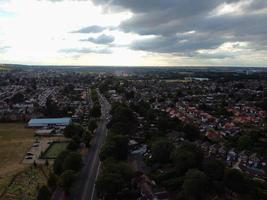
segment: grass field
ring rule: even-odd
[[[52,143],[50,147],[47,150],[44,155],[44,158],[56,158],[61,152],[65,150],[68,144],[68,142],[54,142],[56,143]]]
[[[38,192],[38,189],[47,182],[47,179],[43,172],[42,172],[40,168],[30,167],[29,168],[19,174],[14,181],[8,188],[2,199],[7,200],[35,200],[37,196]],[[43,171],[47,174],[49,174],[48,169],[43,167]]]
[[[9,70],[9,68],[5,66],[0,64],[0,71],[3,70]]]
[[[0,193],[7,184],[8,184],[13,175],[25,169],[27,165],[20,164],[25,154],[31,145],[33,141],[34,131],[30,129],[25,129],[24,124],[16,123],[0,123],[0,161],[1,159],[0,166]]]

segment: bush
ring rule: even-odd
[[[42,186],[38,192],[37,199],[38,200],[50,200],[51,194],[51,192],[50,192],[48,187],[46,186]]]
[[[225,183],[228,188],[233,191],[238,193],[242,193],[242,192],[246,191],[245,177],[244,176],[241,172],[235,169],[229,169],[228,171],[227,169],[224,179]]]
[[[188,169],[195,168],[200,168],[202,164],[203,157],[203,153],[202,152],[199,148],[194,145],[188,144],[186,144],[174,150],[171,155],[171,158],[176,167],[177,174],[179,175],[183,175]]]
[[[83,127],[78,124],[74,123],[73,123],[69,125],[64,129],[64,136],[68,138],[73,138],[78,137],[78,138],[82,137],[82,136],[84,132],[84,131]]]
[[[68,154],[70,155],[67,155],[63,162],[63,168],[64,172],[66,170],[72,170],[76,172],[80,171],[83,166],[83,162],[80,154],[75,152],[71,152],[71,153]]]
[[[47,181],[48,186],[52,191],[56,189],[58,181],[58,176],[56,174],[52,173],[51,173],[48,179],[48,183]]]
[[[186,173],[185,180],[182,187],[183,187],[183,190],[187,196],[188,197],[192,197],[196,199],[202,199],[204,196],[207,189],[208,181],[206,175],[202,172],[198,170],[191,169]]]
[[[225,166],[223,162],[216,160],[211,160],[209,161],[208,161],[204,164],[203,169],[204,167],[204,171],[208,177],[209,177],[213,180],[222,180],[224,176],[224,174]]]
[[[131,179],[133,176],[133,172],[132,170],[127,163],[121,162],[117,162],[113,160],[108,160],[103,162],[103,170],[96,183],[97,190],[100,192],[101,196],[107,197],[107,199],[117,199],[117,198],[124,190],[125,189],[129,187],[131,183]]]
[[[76,141],[72,139],[68,145],[67,148],[68,150],[75,151],[79,148],[79,143]]]
[[[154,162],[162,163],[166,163],[170,161],[170,155],[174,148],[173,144],[166,140],[162,140],[158,141],[152,145],[152,158]]]
[[[70,152],[69,150],[64,150],[66,151],[61,152],[56,159],[54,163],[53,168],[55,174],[60,175],[63,171],[63,163],[66,157],[67,157]]]
[[[63,172],[59,178],[59,186],[63,188],[66,192],[68,192],[75,180],[76,174],[75,176],[75,171],[71,170],[67,170]]]

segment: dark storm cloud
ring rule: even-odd
[[[248,10],[248,11],[259,10],[263,9],[267,7],[267,1],[265,0],[256,0],[252,1],[249,5],[244,8]]]
[[[214,49],[226,42],[232,42],[239,41],[248,42],[250,46],[256,49],[267,49],[267,0],[255,0],[250,2],[243,0],[227,0],[223,1],[219,0],[148,0],[92,0],[96,4],[111,9],[129,10],[133,13],[133,17],[120,24],[119,29],[125,32],[133,32],[142,35],[152,35],[157,36],[153,38],[134,41],[131,46],[131,49],[155,52],[172,53],[178,53],[182,52],[188,55],[195,55],[197,50],[202,49]],[[234,13],[217,16],[210,16],[213,11],[224,3],[239,3],[242,14]],[[188,35],[183,33],[194,30],[195,34]]]
[[[245,42],[249,44],[249,48],[256,51],[261,50],[267,50],[267,0],[211,0],[90,0],[96,5],[100,5],[105,10],[109,10],[114,12],[121,11],[129,11],[134,15],[129,19],[124,21],[119,25],[118,29],[124,32],[130,32],[142,35],[153,35],[153,38],[134,41],[129,47],[135,50],[140,50],[153,52],[170,53],[181,53],[190,56],[198,55],[198,49],[214,49],[227,42]],[[241,12],[234,11],[233,13],[228,13],[220,15],[213,15],[215,10],[225,4],[238,6]],[[101,43],[98,38],[90,38],[86,41],[97,43]],[[230,54],[220,55],[222,57],[231,57]],[[194,30],[194,34],[185,34],[185,33]]]
[[[166,53],[176,53],[178,52],[190,55],[190,52],[195,51],[193,50],[212,48],[217,48],[223,41],[224,40],[219,37],[209,37],[206,35],[202,35],[198,36],[176,36],[168,37],[160,36],[149,39],[138,40],[132,43],[131,46],[132,49],[139,50],[155,52]]]
[[[74,33],[98,33],[103,31],[107,28],[101,26],[93,25],[94,26],[90,26],[82,28],[78,30],[71,32]]]
[[[114,37],[114,36],[102,34],[102,35],[99,36],[95,38],[91,37],[87,39],[79,40],[82,41],[87,41],[97,44],[109,44],[113,42],[115,38]]]
[[[109,49],[103,48],[105,49],[100,49],[84,48],[70,48],[68,49],[62,49],[58,52],[63,53],[71,53],[86,54],[92,53],[103,54],[109,54],[113,52]]]
[[[112,7],[110,6],[120,7],[126,9],[128,9],[135,13],[144,13],[162,11],[162,10],[169,11],[171,15],[179,16],[184,15],[188,16],[193,14],[197,14],[215,7],[216,6],[223,1],[219,0],[180,0],[145,0],[147,1],[141,0],[92,0],[95,4],[100,5],[107,6]],[[223,2],[236,2],[240,0],[238,0],[226,0]],[[172,13],[175,9],[176,13]]]

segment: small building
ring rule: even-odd
[[[39,129],[35,131],[35,134],[39,136],[46,136],[51,135],[54,129]]]
[[[63,126],[66,126],[70,124],[72,120],[70,119],[72,118],[40,118],[38,119],[31,119],[28,123],[28,127],[31,128],[50,127]]]

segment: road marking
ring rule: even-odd
[[[102,162],[99,162],[98,169],[97,170],[95,182],[96,182],[97,179],[99,174],[101,163]],[[93,200],[94,195],[95,191],[96,183],[94,183],[94,185],[91,196],[90,200]]]

